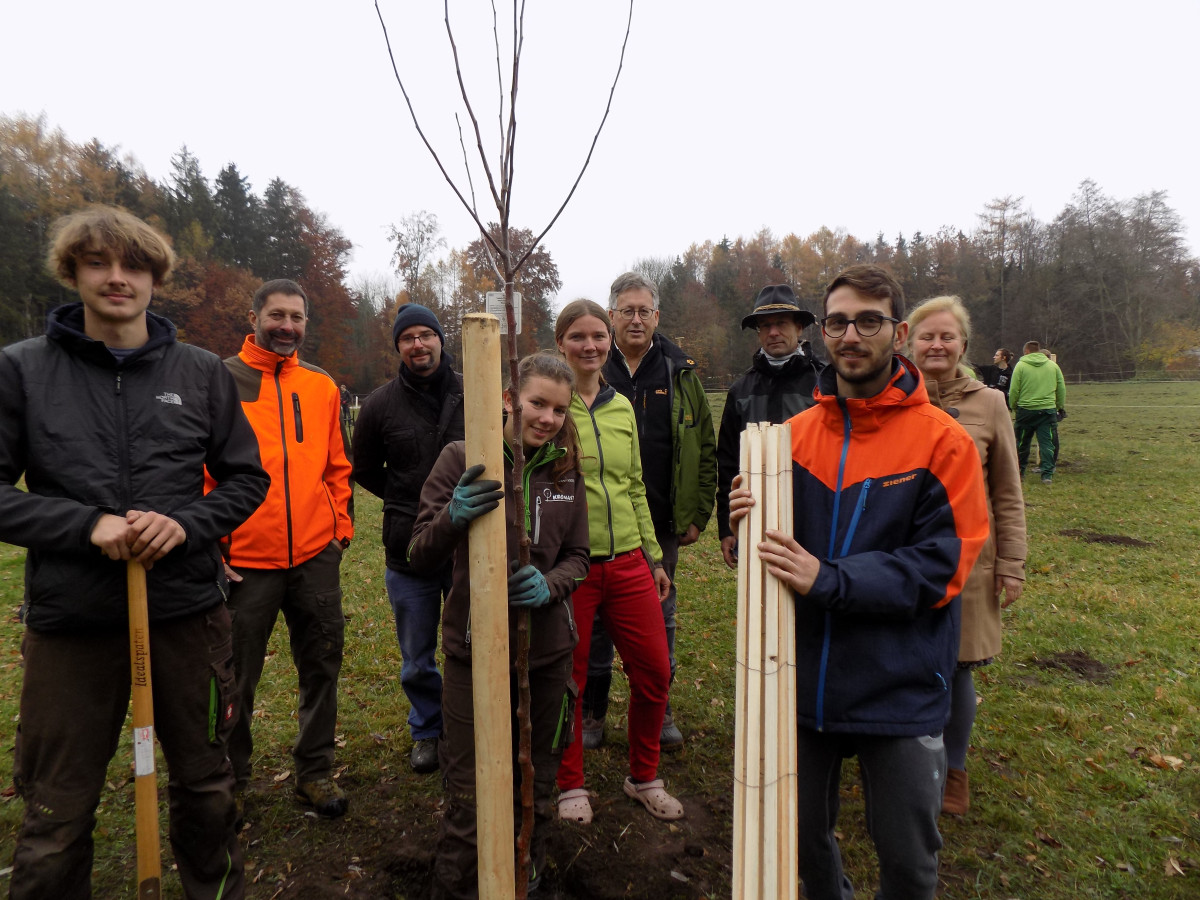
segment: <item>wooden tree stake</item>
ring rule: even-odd
[[[483,900],[509,900],[515,895],[512,746],[508,629],[506,511],[503,499],[499,513],[479,517],[469,527],[472,641],[472,675],[474,703],[479,897]],[[483,462],[485,469],[480,478],[503,481],[503,428],[501,410],[500,362],[501,358],[499,324],[494,316],[483,314],[465,315],[462,325],[464,381],[464,407],[467,460]]]

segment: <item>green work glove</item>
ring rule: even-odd
[[[543,606],[550,602],[550,590],[543,574],[532,565],[526,565],[510,576],[508,580],[509,605],[535,608]]]
[[[497,508],[503,496],[500,482],[495,480],[475,481],[484,472],[484,465],[478,464],[467,469],[463,474],[453,492],[452,499],[449,505],[449,514],[452,524],[460,528],[465,528],[475,519]]]

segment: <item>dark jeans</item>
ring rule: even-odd
[[[475,746],[474,713],[471,666],[452,658],[446,660],[443,701],[444,733],[438,749],[448,805],[440,824],[434,867],[434,897],[474,900],[478,895]],[[573,656],[570,648],[553,664],[530,671],[531,755],[534,771],[534,829],[530,849],[532,874],[544,870],[547,833],[555,815],[551,796],[562,747],[570,734],[568,687]],[[521,815],[520,792],[521,778],[517,758],[518,731],[515,716],[517,705],[517,689],[515,672],[510,679],[513,741],[514,837],[519,833]]]
[[[835,832],[840,801],[839,794],[842,760],[857,755],[861,774],[868,832],[875,846],[880,868],[879,900],[933,900],[937,886],[938,854],[943,843],[937,825],[945,783],[946,753],[941,736],[911,737],[888,737],[817,732],[798,727],[798,831],[800,873],[808,900],[854,900],[854,889],[844,873]]]
[[[13,779],[27,805],[15,848],[9,896],[18,900],[85,900],[91,896],[94,818],[110,760],[116,752],[131,695],[128,629],[124,627],[110,631],[36,632],[27,628],[23,641],[24,670]],[[244,897],[242,854],[234,830],[233,774],[226,756],[226,743],[237,706],[233,672],[230,618],[224,605],[206,612],[150,627],[150,652],[156,733],[168,767],[169,837],[185,896],[197,900]]]
[[[1015,419],[1015,428],[1018,447],[1018,459],[1020,474],[1024,475],[1028,462],[1033,439],[1036,433],[1038,445],[1041,473],[1043,477],[1052,477],[1055,471],[1058,455],[1059,445],[1057,429],[1057,411],[1053,409],[1047,410],[1037,410],[1018,408]]]
[[[583,715],[596,719],[603,719],[607,713],[611,675],[615,652],[613,640],[604,627],[598,613],[594,619],[589,653],[587,683],[582,700]],[[661,605],[666,633],[671,679],[673,683],[677,667],[675,655],[677,595],[675,579],[679,550],[679,535],[667,532],[656,532],[656,537],[663,554],[662,562],[671,585],[667,598]]]
[[[401,686],[410,704],[408,722],[413,741],[440,737],[443,728],[442,709],[442,678],[437,667],[436,654],[442,605],[451,585],[451,570],[448,565],[437,575],[430,577],[418,576],[389,568],[385,570],[385,584],[394,618],[397,636],[402,656]]]
[[[344,625],[339,578],[340,548],[333,542],[315,557],[291,569],[238,569],[243,581],[231,584],[230,607],[233,615],[235,660],[238,688],[242,701],[229,743],[229,753],[238,785],[244,785],[251,777],[252,740],[251,727],[256,689],[262,673],[267,646],[278,615],[282,611],[289,631],[291,654],[299,679],[298,735],[292,749],[298,782],[327,778],[333,767],[337,709],[337,684],[343,657]]]

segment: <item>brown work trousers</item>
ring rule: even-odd
[[[229,741],[229,754],[238,786],[245,786],[251,778],[253,742],[251,728],[256,695],[270,638],[280,612],[284,615],[299,686],[298,733],[292,749],[297,782],[310,782],[330,777],[334,764],[338,682],[343,661],[345,628],[339,570],[343,550],[333,541],[316,556],[290,569],[237,569],[243,581],[231,583],[229,604],[234,624],[233,654],[240,703]]]
[[[448,806],[441,821],[435,855],[433,897],[437,900],[475,900],[478,895],[474,709],[471,666],[453,658],[446,658],[443,682],[443,735],[439,744],[439,757]],[[573,655],[569,648],[559,658],[530,672],[531,750],[534,773],[534,829],[530,849],[531,863],[530,878],[545,866],[547,831],[555,815],[551,797],[563,745],[570,737],[575,687],[569,682]],[[515,714],[517,706],[517,685],[515,672],[510,676],[510,700],[513,713],[514,835],[519,833],[521,815],[520,792],[521,777],[517,759],[518,733]]]
[[[26,805],[16,845],[9,895],[14,900],[86,900],[91,897],[94,819],[109,764],[118,747],[130,700],[131,686],[128,628],[71,632],[39,632],[26,628],[22,646],[24,670],[13,780]],[[169,837],[185,896],[191,900],[241,899],[244,895],[242,855],[234,829],[233,773],[225,751],[236,708],[230,617],[223,604],[201,613],[150,627],[150,651],[156,734],[168,766]]]

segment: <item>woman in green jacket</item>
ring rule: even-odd
[[[635,416],[628,400],[604,383],[601,372],[611,347],[610,323],[604,308],[589,300],[576,300],[566,306],[556,321],[556,344],[575,374],[576,386],[570,411],[579,432],[588,512],[591,567],[587,578],[573,596],[579,637],[573,660],[573,678],[581,693],[585,687],[591,628],[597,612],[620,653],[630,685],[629,723],[630,773],[623,786],[626,795],[638,801],[657,819],[677,819],[683,816],[683,806],[667,792],[657,774],[661,733],[671,672],[660,604],[671,586],[663,568],[643,484]],[[581,709],[575,708],[573,741],[565,748],[558,774],[560,818],[585,824],[591,821],[592,811],[584,782]]]

